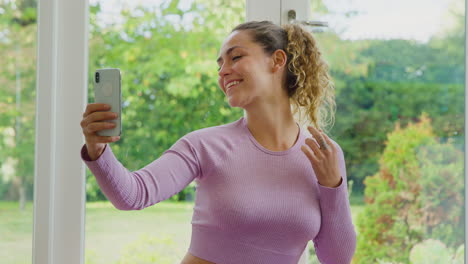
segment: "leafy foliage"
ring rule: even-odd
[[[355,185],[359,191],[363,189],[363,181],[366,176],[374,174],[378,169],[378,160],[384,148],[384,142],[388,133],[392,131],[395,122],[405,125],[419,120],[419,115],[423,112],[428,113],[433,120],[434,126],[434,133],[444,141],[452,139],[457,149],[463,149],[464,124],[458,120],[463,120],[464,94],[464,86],[457,84],[439,84],[435,83],[427,84],[423,83],[380,82],[371,81],[360,78],[349,79],[337,98],[337,117],[333,132],[347,155],[347,168],[351,179],[355,179]]]
[[[365,179],[366,188],[365,193],[366,208],[358,217],[358,226],[359,232],[357,249],[355,260],[359,263],[374,263],[377,259],[407,263],[411,248],[416,244],[427,238],[436,238],[451,246],[457,246],[464,242],[463,227],[463,153],[455,148],[451,142],[440,143],[433,133],[430,119],[424,113],[417,124],[409,123],[407,128],[401,129],[398,121],[394,131],[389,134],[385,149],[379,161],[380,167],[379,172]]]
[[[427,239],[415,245],[412,249],[410,253],[410,263],[415,264],[437,263],[458,264],[464,264],[464,245],[460,245],[456,250],[452,250],[451,248],[447,248],[445,244],[438,240],[432,239]]]
[[[0,68],[0,184],[13,187],[5,194],[7,198],[15,197],[20,200],[20,207],[23,211],[26,199],[32,199],[32,187],[34,180],[34,151],[35,133],[35,98],[36,78],[35,74],[36,52],[36,43],[35,36],[37,31],[35,1],[31,0],[27,0],[16,3],[11,1],[0,3],[0,7],[3,12],[0,16],[0,57],[4,66]],[[2,169],[11,168],[13,175],[12,177]]]
[[[464,141],[463,115],[464,111],[464,30],[464,16],[463,7],[464,1],[454,0],[446,21],[452,21],[453,26],[432,37],[428,43],[419,43],[414,41],[398,39],[392,40],[366,40],[352,41],[340,39],[338,35],[333,33],[315,34],[325,57],[330,66],[336,87],[337,99],[336,123],[330,134],[339,141],[347,157],[349,179],[355,180],[355,190],[361,194],[364,190],[363,180],[366,176],[374,174],[378,171],[378,161],[384,148],[384,140],[398,119],[402,125],[417,121],[422,112],[426,112],[433,119],[434,133],[444,141],[452,138],[457,149],[463,149]]]
[[[167,5],[161,5],[161,14],[144,7],[139,7],[137,15],[126,10],[122,11],[124,23],[120,26],[99,27],[96,23],[91,28],[96,30],[91,32],[89,85],[90,89],[89,101],[93,102],[92,76],[95,69],[107,67],[119,67],[122,72],[123,119],[122,137],[120,141],[112,145],[113,151],[129,170],[136,170],[148,164],[157,158],[176,141],[190,131],[233,121],[243,114],[241,109],[231,109],[217,83],[216,56],[222,40],[228,32],[222,30],[220,16],[229,17],[232,25],[240,23],[243,9],[242,1],[232,1],[230,9],[221,8],[216,12],[209,12],[216,2],[198,2],[192,5],[190,10],[183,12],[177,8],[177,0]],[[194,23],[183,28],[180,23],[168,23],[176,13],[181,20],[188,13],[194,13]],[[191,185],[169,199],[176,200],[185,200],[186,196],[194,197],[194,186]],[[101,8],[97,6],[92,9],[96,12]],[[92,22],[97,23],[95,13]],[[93,176],[88,171],[88,179]],[[102,197],[99,193],[93,197]]]

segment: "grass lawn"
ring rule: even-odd
[[[86,203],[86,231],[85,236],[86,264],[157,263],[178,264],[187,251],[190,243],[191,231],[191,219],[193,211],[193,203],[176,203],[165,201],[140,211],[120,211],[116,209],[108,202]],[[2,263],[17,264],[27,264],[32,263],[32,225],[33,217],[32,202],[28,203],[25,212],[19,212],[17,202],[0,201],[0,258]],[[356,216],[364,208],[359,198],[352,198],[352,209],[353,221],[356,226]]]

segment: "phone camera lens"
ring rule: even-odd
[[[96,83],[99,83],[99,72],[97,72],[96,71],[95,76]]]

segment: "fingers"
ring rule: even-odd
[[[120,140],[120,136],[100,136],[96,135],[91,137],[93,138],[89,140],[86,141],[91,144],[102,143],[110,143],[115,142],[119,140]]]
[[[116,127],[116,124],[109,122],[96,122],[89,124],[86,129],[87,129],[89,133],[93,133],[98,131],[107,129],[111,129]]]
[[[120,137],[101,136],[97,135],[97,131],[115,128],[117,125],[112,122],[104,122],[107,120],[112,120],[118,118],[117,113],[109,112],[102,112],[110,109],[109,105],[98,103],[94,103],[92,104],[88,104],[85,112],[83,115],[83,119],[80,124],[87,142],[92,143],[106,143],[118,141]]]
[[[98,111],[103,111],[110,110],[111,108],[111,106],[107,104],[99,103],[92,103],[88,104],[85,111],[83,115],[83,117],[86,117],[92,113]]]
[[[97,121],[99,121],[112,120],[118,118],[118,117],[117,113],[111,112],[104,112],[98,111],[101,109],[105,109],[105,107],[100,107],[95,105],[93,106],[92,107],[90,103],[87,108],[85,113],[83,114],[84,118],[82,120],[80,124],[83,129],[83,130],[87,130],[87,127],[97,122],[98,123],[102,123]],[[99,110],[97,111],[92,111],[95,110],[97,109]]]
[[[306,138],[305,141],[306,145],[310,147],[310,148],[313,152],[314,155],[320,155],[320,150],[319,143],[314,139],[310,138]]]
[[[320,148],[323,148],[325,143],[326,143],[323,139],[322,135],[321,135],[320,131],[315,128],[311,126],[308,126],[308,129],[310,133],[311,133],[313,137],[317,142],[319,144]]]
[[[95,122],[99,121],[112,120],[118,118],[117,113],[111,112],[95,112],[90,114],[82,120],[82,124],[83,122],[85,126],[86,125]]]
[[[90,144],[109,143],[116,142],[116,141],[120,140],[120,136],[101,136],[96,133],[97,131],[114,128],[116,125],[112,123],[108,122],[96,122],[89,125],[84,129],[83,128],[83,133],[85,136],[86,142]]]
[[[93,140],[90,138],[94,137],[98,137],[99,136],[95,133],[102,130],[111,129],[116,127],[116,124],[109,122],[93,122],[83,127],[83,133],[87,139],[88,140]]]
[[[329,148],[331,148],[331,150],[336,151],[336,147],[328,136],[327,134],[323,133],[322,132],[323,137]]]
[[[310,150],[311,149],[303,145],[302,147],[301,145],[301,149],[307,157],[312,163],[316,163],[317,162],[317,158],[316,158],[314,153]]]
[[[92,103],[87,105],[85,112],[83,114],[83,118],[80,124],[82,128],[84,136],[85,136],[86,144],[95,144],[99,145],[102,144],[115,142],[120,140],[120,136],[101,136],[96,133],[97,131],[115,128],[117,125],[112,122],[105,122],[105,120],[110,120],[117,119],[118,117],[117,113],[109,112],[111,106],[107,104],[99,103]]]
[[[335,150],[335,147],[331,140],[321,129],[317,129],[311,126],[308,126],[308,129],[311,133],[317,140],[322,151],[328,151]]]
[[[311,126],[309,126],[307,127],[309,131],[312,135],[313,137],[318,139],[321,136],[319,130]]]
[[[323,154],[320,149],[318,144],[315,140],[315,139],[310,138],[306,138],[305,143],[307,144],[302,146],[301,145],[301,150],[304,152],[311,162],[315,164],[321,162],[319,161],[323,159]]]

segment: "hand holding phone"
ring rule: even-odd
[[[117,69],[101,69],[96,71],[94,78],[95,98],[96,103],[92,103],[88,104],[83,114],[83,118],[80,124],[85,138],[88,156],[95,161],[103,152],[107,143],[117,142],[120,138],[121,132],[121,116],[122,112],[121,107],[121,86],[120,71]]]
[[[101,155],[105,148],[106,144],[118,141],[120,138],[120,136],[100,136],[96,134],[98,131],[110,129],[117,126],[113,123],[106,120],[112,120],[117,118],[116,113],[110,112],[110,105],[94,103],[88,104],[84,113],[83,118],[80,124],[82,128],[83,133],[85,137],[87,152],[91,160],[95,160]]]
[[[101,136],[120,136],[122,129],[122,122],[121,117],[122,113],[121,100],[121,75],[119,69],[111,68],[105,69],[99,69],[95,71],[94,85],[95,103],[109,104],[111,107],[110,111],[118,114],[118,118],[113,120],[108,121],[115,124],[115,127],[98,131],[97,130],[97,134]]]

